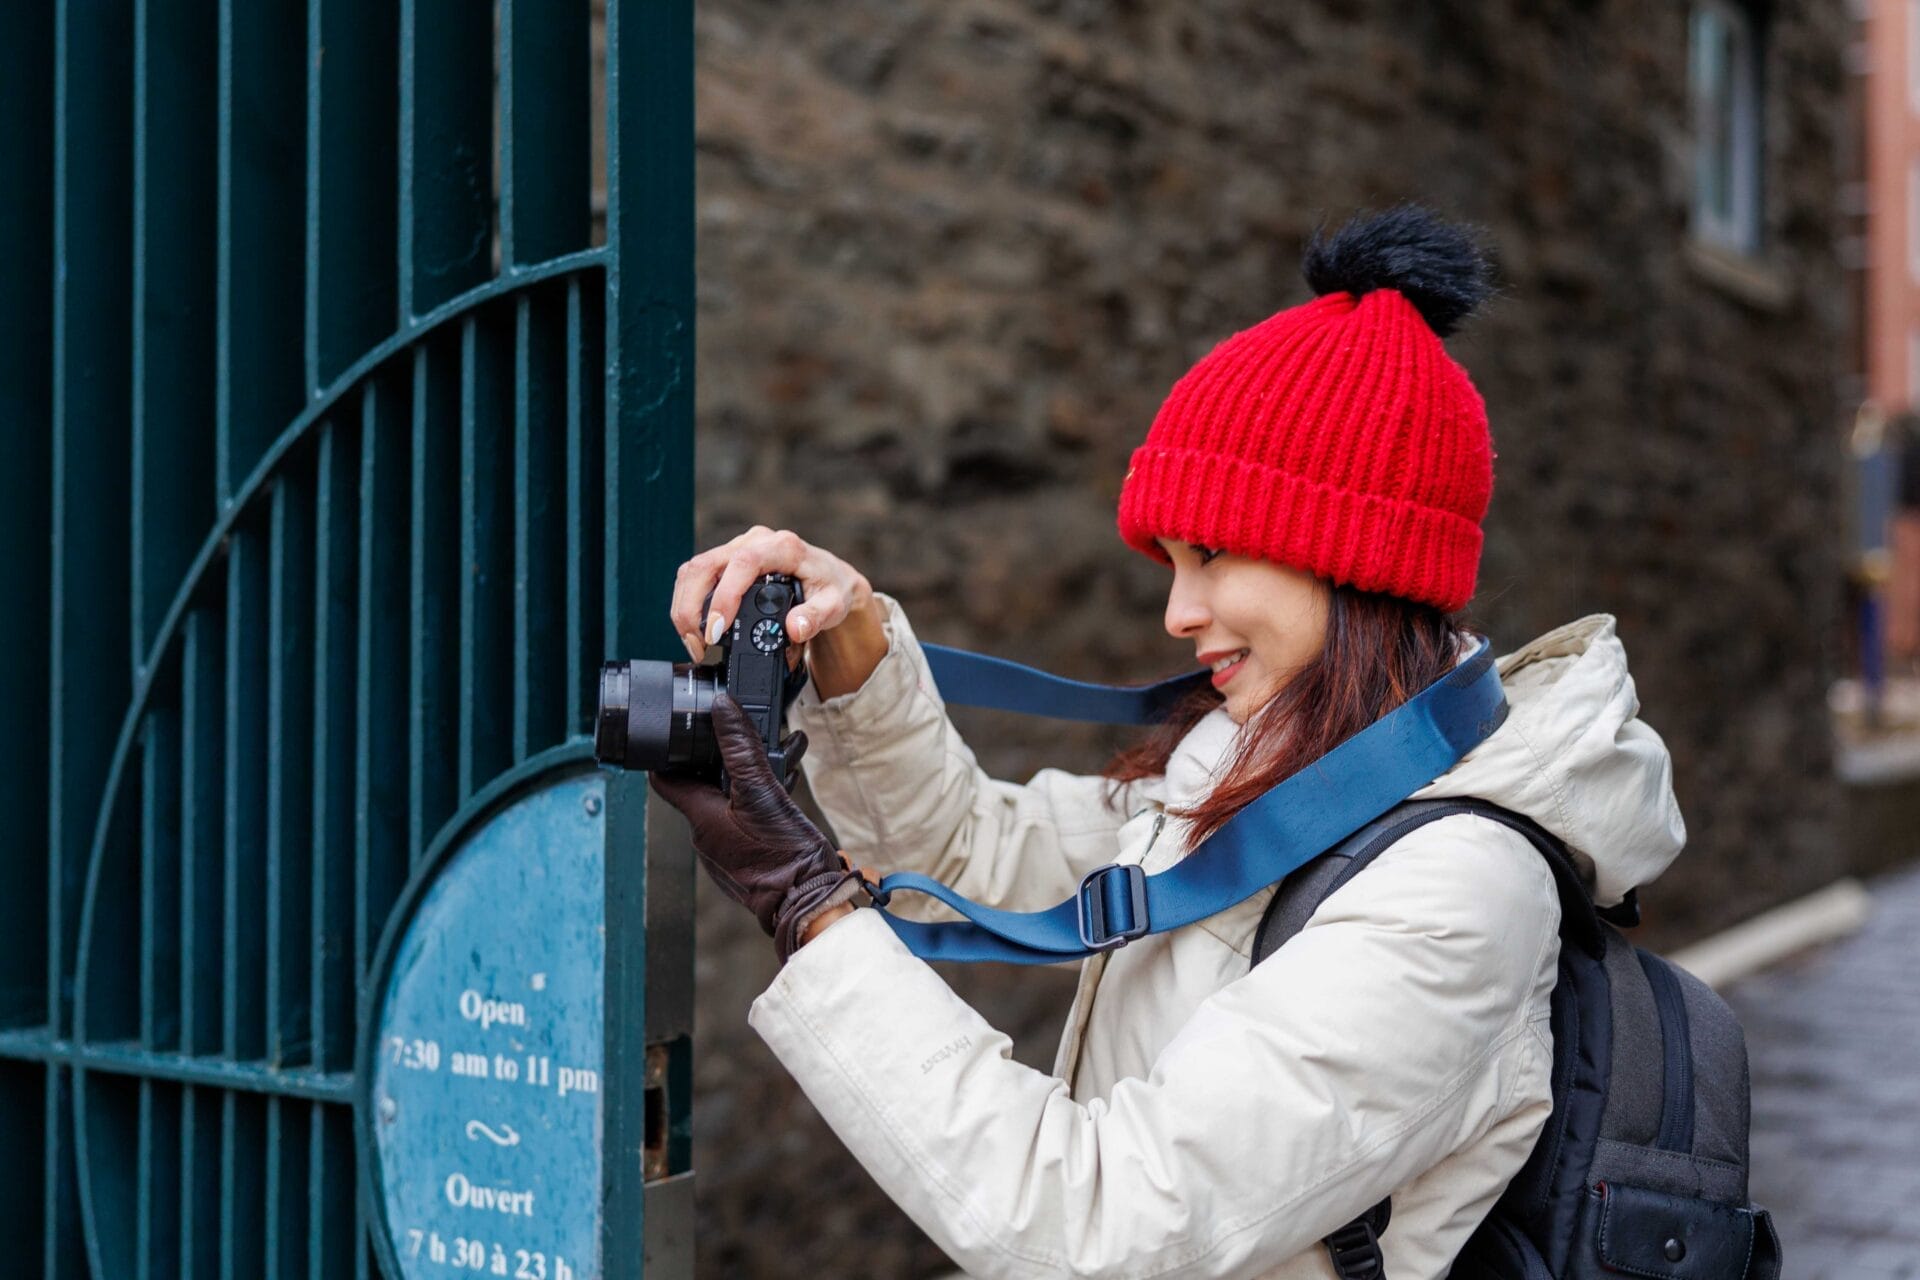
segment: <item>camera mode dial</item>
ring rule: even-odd
[[[755,648],[764,653],[772,653],[778,650],[784,642],[785,638],[781,623],[777,619],[767,618],[755,624],[750,634],[751,641]]]

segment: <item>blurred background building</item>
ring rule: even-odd
[[[1843,391],[1849,421],[1844,478],[1849,559],[1842,616],[1842,671],[1832,690],[1838,774],[1850,790],[1843,830],[1848,843],[1908,860],[1918,851],[1912,815],[1920,801],[1920,686],[1913,674],[1920,634],[1920,493],[1912,492],[1920,440],[1914,409],[1920,401],[1920,6],[1908,0],[1853,0],[1848,7],[1853,30],[1847,51],[1853,135],[1860,141],[1847,157],[1837,201],[1842,217],[1840,248],[1854,314]]]
[[[1124,465],[1172,381],[1218,340],[1308,296],[1296,270],[1304,240],[1320,221],[1410,198],[1484,227],[1505,291],[1451,345],[1487,398],[1499,456],[1475,621],[1504,649],[1591,611],[1617,615],[1647,718],[1668,739],[1692,839],[1688,856],[1645,897],[1655,940],[1692,937],[1889,857],[1888,845],[1843,837],[1827,701],[1856,629],[1842,590],[1860,548],[1846,511],[1848,433],[1865,394],[1909,387],[1920,348],[1920,236],[1885,243],[1882,199],[1920,210],[1913,123],[1861,154],[1859,69],[1872,59],[1866,107],[1912,121],[1916,80],[1883,81],[1885,11],[1907,28],[1908,0],[1876,0],[1863,45],[1863,9],[1826,4],[1356,0],[1158,5],[1138,0],[854,0],[829,7],[711,0],[698,13],[699,541],[711,544],[755,523],[789,526],[850,560],[905,604],[922,636],[1111,682],[1180,670],[1191,654],[1161,631],[1165,570],[1123,549],[1112,523]],[[711,899],[700,916],[700,1092],[696,1105],[703,1275],[845,1274],[849,1242],[860,1241],[863,1275],[933,1275],[944,1262],[867,1181],[743,1024],[773,960],[749,919]],[[962,722],[989,771],[1021,779],[1043,764],[1097,770],[1118,737],[984,714]],[[1031,1063],[1049,1062],[1071,974],[953,974]],[[1868,208],[1868,254],[1850,249]]]
[[[1857,26],[1848,64],[1859,83],[1860,122],[1864,144],[1842,197],[1843,208],[1860,220],[1846,249],[1847,265],[1856,272],[1862,307],[1855,369],[1860,397],[1890,415],[1920,400],[1920,6],[1905,0],[1860,0],[1851,7]]]

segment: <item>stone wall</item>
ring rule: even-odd
[[[1617,614],[1649,721],[1668,738],[1693,841],[1687,856],[1646,898],[1661,939],[1695,933],[1831,879],[1847,862],[1836,841],[1823,696],[1835,643],[1839,563],[1835,389],[1846,320],[1835,248],[1835,176],[1844,154],[1843,5],[1776,5],[1768,37],[1767,249],[1757,262],[1725,262],[1687,240],[1686,6],[1646,0],[1222,0],[1177,4],[1127,0],[844,0],[834,5],[706,0],[698,7],[699,541],[718,541],[754,522],[788,526],[846,557],[906,604],[923,636],[1106,681],[1180,670],[1191,651],[1160,630],[1166,572],[1118,543],[1112,513],[1125,462],[1171,382],[1219,339],[1307,296],[1296,262],[1316,221],[1412,196],[1485,227],[1506,291],[1451,344],[1487,397],[1500,458],[1475,619],[1505,648],[1588,611]],[[710,895],[700,913],[700,1089],[696,1106],[702,1275],[927,1275],[942,1268],[938,1253],[877,1193],[744,1025],[745,1007],[772,973],[770,950],[738,910]],[[1118,741],[1111,733],[972,715],[963,721],[991,772],[1021,778],[1044,763],[1094,770]],[[1037,1066],[1048,1062],[1071,975],[976,972],[953,977]]]

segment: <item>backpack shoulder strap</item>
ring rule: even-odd
[[[1258,964],[1302,930],[1316,908],[1338,887],[1409,830],[1430,819],[1408,812],[1433,802],[1410,802],[1393,808],[1357,830],[1334,847],[1284,878],[1264,913],[1254,942],[1253,963]]]
[[[1487,801],[1465,797],[1402,803],[1283,880],[1261,920],[1253,948],[1253,964],[1258,964],[1301,930],[1318,906],[1393,844],[1417,828],[1445,817],[1468,814],[1498,822],[1525,836],[1542,853],[1553,875],[1562,909],[1561,936],[1597,956],[1604,952],[1605,938],[1599,915],[1563,843],[1530,819]]]
[[[1255,966],[1298,933],[1323,901],[1409,832],[1445,817],[1468,813],[1496,821],[1526,836],[1545,857],[1552,871],[1562,907],[1561,936],[1600,956],[1604,948],[1604,932],[1594,906],[1563,843],[1528,818],[1481,799],[1461,798],[1405,802],[1354,832],[1334,848],[1307,863],[1283,880],[1263,915],[1255,939],[1252,959]],[[1378,1241],[1392,1212],[1390,1197],[1322,1241],[1339,1280],[1380,1280],[1384,1273],[1383,1257]]]

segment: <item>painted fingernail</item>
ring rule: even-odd
[[[810,628],[808,620],[804,615],[790,620],[787,628],[790,636],[795,641],[804,641]]]
[[[722,616],[716,612],[710,616],[707,640],[709,644],[717,643],[725,630],[725,622]]]
[[[681,634],[683,642],[693,661],[697,663],[704,658],[704,648],[697,633],[689,631]]]

